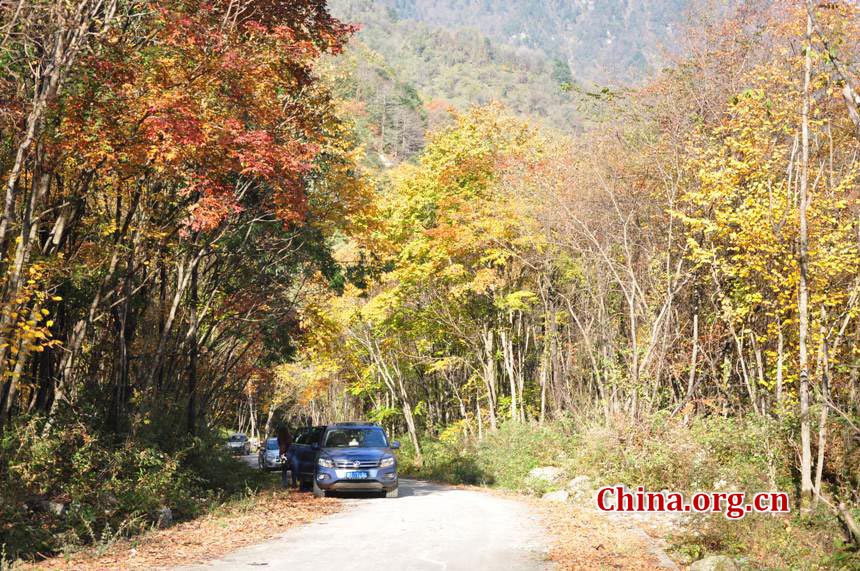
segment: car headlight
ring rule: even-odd
[[[380,462],[380,467],[383,468],[389,467],[394,465],[395,461],[395,457],[385,457],[387,458],[383,458]]]
[[[320,457],[318,460],[318,465],[322,467],[329,468],[333,468],[334,465],[332,460],[327,458]]]

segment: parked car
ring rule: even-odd
[[[311,486],[316,497],[324,497],[327,492],[342,491],[374,492],[385,497],[393,498],[398,496],[397,461],[392,450],[399,449],[399,441],[390,442],[380,426],[370,423],[350,422],[310,428],[300,433],[289,450],[288,457],[294,479],[304,486]]]
[[[228,437],[226,444],[227,449],[231,452],[238,455],[246,455],[250,453],[250,443],[248,438],[245,434],[239,433],[234,433]]]
[[[278,439],[274,437],[265,440],[264,445],[260,447],[258,455],[258,463],[261,470],[278,470],[282,467],[283,461],[280,454]]]

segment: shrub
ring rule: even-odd
[[[261,485],[263,476],[227,454],[216,441],[198,438],[175,438],[168,450],[145,441],[129,439],[118,441],[75,423],[53,429],[49,436],[42,437],[38,420],[30,420],[4,432],[0,444],[0,522],[0,545],[11,560],[31,557],[36,553],[46,555],[139,532],[153,523],[162,507],[169,507],[177,519],[192,517],[212,503]]]
[[[618,416],[610,426],[594,424],[584,429],[568,471],[586,474],[605,484],[623,483],[630,486],[641,485],[653,490],[668,489],[690,492],[705,490],[733,488],[755,491],[790,487],[791,457],[781,437],[782,428],[769,419],[750,417],[746,418],[698,417],[688,424],[664,415],[656,415],[640,422]]]

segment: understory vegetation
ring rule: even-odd
[[[179,435],[170,441],[142,438],[120,442],[105,441],[109,436],[93,432],[84,425],[71,426],[56,436],[45,438],[39,433],[40,422],[17,424],[14,432],[7,432],[0,443],[5,465],[0,481],[4,496],[0,507],[5,557],[14,560],[32,553],[43,554],[70,553],[90,544],[107,548],[115,541],[154,527],[192,518],[226,502],[254,493],[271,484],[270,478],[225,451],[222,439],[183,436]]]

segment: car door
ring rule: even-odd
[[[319,442],[325,429],[324,427],[314,427],[303,435],[302,443],[298,452],[299,470],[300,474],[312,477],[317,455]]]
[[[307,433],[307,428],[300,428],[295,431],[293,441],[288,448],[286,455],[286,459],[290,468],[289,469],[298,473],[300,453],[304,445],[304,440]]]

